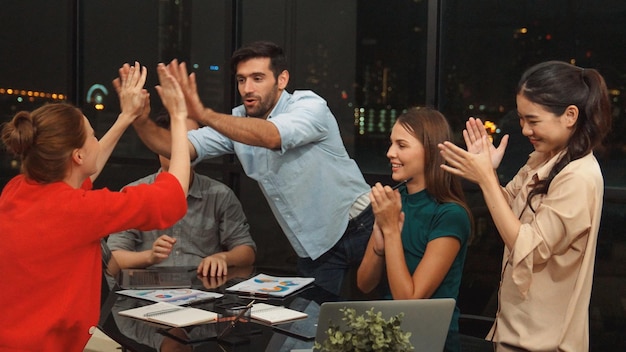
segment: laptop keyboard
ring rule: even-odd
[[[160,284],[161,279],[160,281],[159,273],[155,272],[134,272],[132,276],[130,276],[130,280],[131,284],[136,285],[143,285]]]

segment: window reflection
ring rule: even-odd
[[[440,88],[440,107],[446,116],[455,121],[454,126],[460,131],[465,118],[472,116],[495,122],[498,126],[508,124],[511,119],[510,114],[515,114],[515,87],[521,73],[527,68],[538,62],[552,59],[566,61],[579,66],[596,68],[605,77],[614,105],[614,125],[605,147],[595,151],[604,171],[606,186],[626,187],[626,149],[624,145],[624,121],[626,117],[626,96],[624,90],[626,83],[626,52],[614,49],[626,40],[626,34],[623,30],[623,24],[626,17],[626,5],[621,4],[614,7],[598,6],[592,0],[582,1],[563,0],[542,2],[471,1],[447,0],[443,2]],[[512,152],[514,158],[523,157],[528,143],[522,140],[512,146],[522,150]],[[522,132],[507,128],[506,132],[514,136]],[[516,170],[505,170],[507,181]],[[500,132],[495,137],[497,141],[504,132]]]
[[[390,1],[378,0],[374,1],[363,0],[358,1],[357,32],[356,41],[357,45],[356,78],[354,89],[355,100],[354,113],[354,156],[364,173],[390,174],[386,153],[389,143],[389,135],[396,118],[408,107],[425,104],[425,69],[426,55],[427,1]]]

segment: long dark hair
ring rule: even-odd
[[[603,141],[611,126],[611,106],[605,81],[598,71],[594,69],[585,69],[560,61],[548,61],[536,65],[528,69],[522,76],[518,84],[517,93],[532,102],[541,105],[548,111],[558,116],[562,115],[568,106],[574,105],[578,108],[579,114],[572,134],[569,139],[566,152],[556,163],[545,180],[539,180],[528,196],[527,203],[534,212],[531,201],[534,196],[547,193],[551,182],[558,173],[572,161],[579,159],[588,154]]]
[[[471,224],[472,214],[466,202],[462,188],[460,178],[445,171],[440,167],[445,161],[438,149],[438,144],[452,139],[452,133],[447,119],[438,111],[432,108],[426,107],[414,107],[409,109],[398,117],[397,122],[407,131],[413,135],[422,143],[424,150],[424,168],[426,191],[440,203],[454,202],[462,206],[466,210]]]

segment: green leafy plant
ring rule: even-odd
[[[374,313],[374,308],[369,309],[362,315],[357,315],[354,309],[345,307],[339,310],[344,314],[342,320],[345,322],[347,327],[345,331],[341,331],[340,327],[331,321],[328,329],[326,332],[327,337],[321,344],[316,341],[314,345],[314,350],[324,352],[354,352],[377,351],[391,352],[410,351],[415,350],[409,340],[411,333],[402,331],[401,324],[404,313],[392,317],[388,320],[383,319],[381,312]]]

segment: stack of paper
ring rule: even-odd
[[[305,287],[313,282],[315,278],[293,277],[276,277],[263,274],[259,274],[254,277],[227,288],[226,290],[232,292],[243,292],[255,295],[265,295],[279,297],[284,297]]]
[[[251,318],[270,324],[282,323],[305,318],[308,316],[307,314],[296,310],[291,309],[281,306],[276,306],[264,303],[257,303],[252,306],[251,313]]]
[[[203,291],[194,289],[154,289],[152,290],[122,290],[116,291],[116,293],[136,298],[138,298],[156,302],[165,302],[176,305],[184,305],[219,298],[224,295],[220,293]]]

